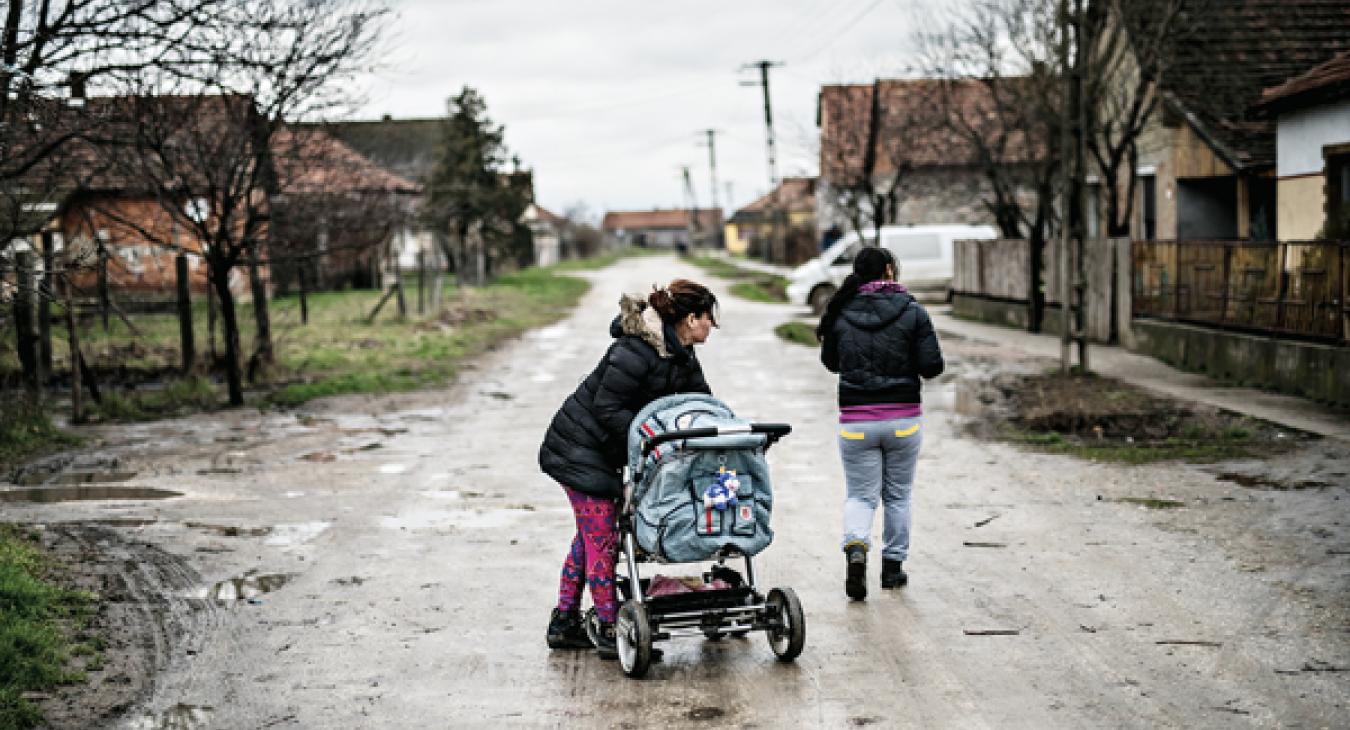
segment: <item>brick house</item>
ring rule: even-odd
[[[892,223],[903,225],[942,224],[995,224],[987,203],[991,187],[978,162],[978,152],[972,144],[945,124],[940,110],[947,109],[979,123],[980,110],[988,107],[988,86],[974,79],[945,82],[933,79],[879,79],[870,84],[823,85],[818,95],[817,124],[820,131],[820,176],[814,193],[817,204],[816,224],[820,232],[835,226],[847,232],[854,224],[846,210],[844,190],[862,178],[870,167],[873,184],[881,191],[899,185],[898,204]],[[1015,144],[1001,165],[1023,165],[1026,156]]]
[[[770,209],[780,210],[784,216],[780,225],[785,225],[789,241],[788,262],[799,262],[811,258],[819,251],[816,221],[817,213],[816,187],[817,177],[785,177],[775,189],[735,212],[726,222],[724,236],[726,249],[733,254],[762,256],[769,239],[773,234],[773,222],[770,216]]]

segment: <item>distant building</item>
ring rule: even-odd
[[[1265,89],[1261,106],[1276,118],[1277,176],[1277,229],[1279,240],[1295,241],[1319,238],[1350,239],[1350,54],[1349,50],[1276,87]]]
[[[817,214],[816,187],[817,179],[813,177],[785,177],[774,190],[735,212],[727,222],[724,231],[726,249],[733,254],[762,256],[775,232],[771,213],[778,210],[782,215],[780,225],[784,227],[778,234],[786,237],[805,238],[804,246],[793,246],[806,249],[786,258],[793,261],[809,258],[818,251],[816,218]]]
[[[882,192],[898,185],[897,210],[891,223],[903,225],[944,224],[995,224],[986,204],[990,188],[985,172],[978,163],[978,152],[969,140],[952,132],[939,112],[944,109],[978,120],[975,110],[988,107],[989,87],[978,80],[941,81],[934,79],[879,79],[871,84],[822,85],[818,96],[817,125],[820,131],[820,176],[814,192],[817,205],[816,225],[820,232],[835,227],[848,232],[856,223],[851,219],[848,190],[856,187],[870,166],[872,184]],[[1028,162],[1026,152],[1019,147],[1012,147],[1007,159],[999,164],[1018,165]],[[864,226],[872,225],[869,219],[858,221]]]
[[[603,232],[621,245],[641,247],[664,248],[690,247],[713,236],[721,229],[723,222],[721,209],[699,209],[695,212],[687,209],[658,209],[645,211],[610,211],[604,216],[601,227]]]

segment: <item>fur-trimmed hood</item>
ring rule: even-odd
[[[688,358],[689,350],[680,343],[673,328],[663,322],[659,314],[640,295],[622,294],[619,302],[620,313],[611,324],[611,335],[616,338],[626,335],[638,337],[652,347],[661,358],[673,358],[677,361],[682,361]]]

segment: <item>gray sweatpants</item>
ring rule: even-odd
[[[842,546],[859,541],[871,548],[870,533],[878,503],[883,504],[883,558],[902,561],[907,558],[910,541],[911,515],[911,494],[917,459],[922,441],[921,418],[900,419],[839,424],[839,447],[847,484],[844,512]]]

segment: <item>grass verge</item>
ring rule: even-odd
[[[269,303],[275,361],[246,397],[255,405],[296,405],[321,396],[356,393],[384,393],[443,385],[456,375],[464,360],[528,329],[557,320],[590,286],[567,273],[603,268],[640,251],[624,250],[503,276],[484,288],[460,289],[448,277],[443,281],[444,305],[439,312],[418,313],[416,278],[404,280],[408,314],[400,317],[395,302],[389,301],[372,322],[369,316],[381,297],[381,291],[357,290],[313,293],[307,297],[308,323],[302,323],[299,296],[274,297]],[[173,314],[141,314],[133,316],[136,332],[114,317],[106,330],[91,321],[80,327],[85,357],[100,376],[103,403],[96,406],[86,398],[91,418],[108,421],[150,420],[216,408],[225,402],[221,367],[184,376],[178,372],[178,320]],[[7,404],[0,404],[0,462],[21,460],[68,444],[43,413],[12,413]],[[194,320],[199,362],[209,360],[206,302],[194,301]],[[251,302],[236,306],[242,350],[252,352],[255,328]],[[53,325],[54,360],[60,369],[69,361],[64,324]],[[0,377],[13,381],[18,367],[12,352],[0,352]],[[224,351],[217,337],[216,352]]]
[[[78,444],[80,439],[64,432],[53,424],[47,412],[41,405],[31,402],[23,394],[2,394],[0,398],[0,468]]]
[[[734,280],[730,290],[733,295],[752,301],[778,303],[787,301],[786,288],[789,280],[781,276],[756,271],[739,267],[723,258],[710,256],[697,256],[689,258],[690,262],[702,268],[706,273],[720,278]]]
[[[40,691],[59,685],[83,680],[83,673],[69,668],[72,655],[82,656],[86,667],[96,666],[101,655],[101,642],[73,643],[66,634],[91,614],[95,599],[88,594],[63,588],[51,577],[52,568],[43,554],[13,525],[0,525],[0,730],[37,727],[43,721],[39,710],[25,697],[25,693]]]
[[[781,324],[775,327],[774,331],[777,336],[787,341],[811,347],[819,347],[819,342],[816,337],[815,327],[805,322],[793,320]]]

